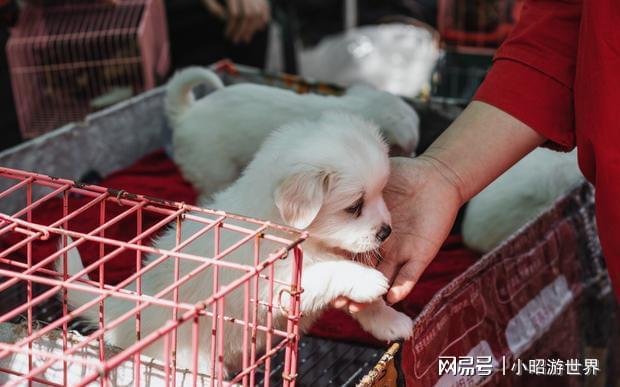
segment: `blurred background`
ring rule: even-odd
[[[486,73],[495,50],[506,36],[518,18],[521,4],[519,0],[194,0],[0,0],[0,106],[1,150],[57,128],[69,122],[80,121],[88,114],[163,84],[175,70],[191,65],[208,65],[225,58],[272,73],[287,73],[344,86],[362,82],[410,98],[442,99],[464,104],[470,99]]]
[[[0,0],[0,151],[29,140],[35,141],[0,154],[11,166],[134,192],[189,202],[192,196],[179,196],[178,187],[189,188],[166,153],[158,148],[168,146],[160,95],[156,91],[176,70],[193,65],[208,66],[218,62],[217,72],[227,84],[250,82],[330,95],[343,92],[339,87],[362,83],[402,96],[418,111],[422,130],[418,151],[424,150],[471,99],[487,73],[496,51],[519,19],[523,0]],[[449,320],[457,322],[450,331],[427,330],[447,343],[463,339],[460,347],[449,345],[454,354],[483,352],[501,336],[506,324],[522,320],[515,326],[522,331],[531,359],[569,358],[577,354],[609,360],[609,383],[586,381],[588,386],[610,385],[619,379],[618,332],[615,305],[596,238],[592,189],[585,186],[568,201],[556,202],[556,207],[492,255],[487,255],[497,270],[482,265],[455,284],[444,287],[478,261],[479,255],[462,244],[459,220],[427,274],[426,282],[418,284],[403,307],[411,316],[424,313],[424,323],[428,328]],[[377,363],[384,350],[340,341],[326,341],[324,337],[364,342],[346,327],[347,316],[334,310],[312,333],[323,338],[306,339],[300,345],[300,385],[351,385]],[[496,293],[469,285],[511,282],[504,278],[520,278],[526,271],[538,279],[509,303],[497,302]],[[582,385],[579,377],[565,383],[552,378],[523,378],[501,385]],[[580,291],[564,298],[564,288],[543,282],[558,275],[576,279],[569,284]],[[512,256],[531,263],[513,276],[500,260]],[[439,341],[427,340],[419,347],[408,340],[409,347],[434,359]],[[10,309],[25,296],[23,288],[15,287],[3,306]],[[53,304],[42,304],[42,315],[50,321],[61,308]],[[466,326],[490,306],[488,318],[474,330]],[[533,334],[528,314],[549,332],[540,337]],[[404,357],[396,360],[417,377],[417,369]],[[468,294],[482,307],[461,307]],[[439,303],[426,304],[441,289],[447,289]],[[535,245],[549,265],[528,252]],[[113,107],[139,95],[125,110]],[[555,289],[545,302],[538,294],[551,288]],[[563,249],[557,249],[555,235],[562,235]],[[78,125],[47,135],[73,121]],[[85,123],[102,109],[112,109]],[[320,360],[330,369],[316,366]],[[282,382],[280,371],[272,373]]]

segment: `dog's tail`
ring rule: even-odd
[[[168,119],[175,120],[188,110],[194,102],[194,95],[191,89],[200,84],[206,84],[212,88],[220,89],[225,87],[220,78],[212,71],[202,67],[193,66],[195,67],[189,67],[178,72],[174,75],[168,83],[166,89],[166,110]]]

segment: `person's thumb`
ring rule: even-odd
[[[412,260],[406,262],[400,269],[392,285],[387,294],[387,303],[392,304],[402,301],[411,291],[425,269],[428,263],[421,261]]]
[[[397,274],[398,270],[402,263],[398,262],[395,262],[391,260],[381,260],[376,267],[376,269],[383,273],[386,278],[391,282]]]

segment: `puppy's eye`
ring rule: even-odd
[[[354,215],[358,218],[361,214],[364,202],[363,198],[359,198],[352,206],[346,208],[345,210],[346,212]]]

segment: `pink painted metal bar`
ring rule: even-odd
[[[72,186],[71,191],[81,195],[92,196],[97,196],[101,193],[107,193],[111,195],[107,200],[113,200],[123,205],[130,205],[145,201],[152,205],[148,209],[155,213],[168,214],[173,210],[166,207],[173,207],[177,209],[184,209],[188,212],[196,212],[216,216],[224,216],[229,219],[238,220],[243,222],[260,226],[267,225],[270,229],[283,231],[290,234],[292,238],[288,239],[271,234],[264,234],[264,239],[284,244],[288,244],[300,237],[303,239],[307,238],[307,234],[301,231],[289,227],[218,210],[208,209],[190,205],[181,202],[177,202],[139,195],[92,185],[77,184],[70,180],[59,178],[52,178],[48,176],[31,172],[26,172],[0,167],[0,176],[15,179],[21,179],[34,178],[37,184],[48,187],[57,187],[67,184]],[[235,231],[248,233],[254,231],[235,225],[225,223],[221,227]],[[201,222],[207,222],[210,220],[186,212],[185,218],[189,220],[193,220]]]
[[[49,227],[55,227],[65,222],[74,218],[79,215],[106,198],[108,193],[102,193],[97,197],[83,206],[73,211],[72,213],[65,216],[61,219],[49,225]],[[13,216],[9,217],[10,216],[2,214],[3,217],[12,219],[16,217]],[[39,226],[36,223],[35,226]],[[2,233],[0,231],[0,236]]]
[[[104,291],[101,289],[73,284],[69,282],[64,282],[48,278],[0,269],[0,274],[15,276],[17,278],[52,285],[63,286],[71,289],[102,294],[106,296],[113,294],[117,297],[124,298],[130,300],[140,300],[150,304],[155,303],[161,306],[182,307],[185,305],[180,303],[176,304],[168,302],[164,300],[143,295],[141,297],[137,296],[132,292],[122,293],[113,293],[124,290],[119,288],[125,284],[120,284],[110,290]],[[237,282],[242,283],[244,278],[241,278],[219,291],[225,295],[234,289]],[[163,294],[169,292],[172,287],[181,284],[174,284],[159,292]],[[194,274],[202,269],[199,267],[189,274]],[[282,257],[274,254],[273,259],[274,261]],[[209,300],[218,298],[218,294],[211,296]],[[15,317],[18,313],[13,312],[9,316]],[[91,305],[97,303],[98,299],[90,302]],[[246,277],[254,275],[254,273],[247,273]],[[193,309],[189,305],[184,308]],[[80,309],[85,309],[88,307],[84,306]],[[129,282],[128,280],[123,282]],[[5,313],[3,320],[6,315]]]
[[[231,292],[239,287],[243,283],[251,278],[256,273],[248,273],[244,276],[234,281],[219,292],[220,294],[213,295],[206,300],[200,303],[195,306],[196,310],[204,310],[206,306],[214,302],[219,298]],[[168,332],[156,331],[145,338],[130,348],[137,346],[139,350],[157,340],[161,335]],[[87,340],[75,346],[66,353],[70,354],[84,347],[91,339],[100,337],[105,331],[99,330],[89,336]],[[109,329],[119,325],[136,311],[130,311],[118,318],[108,324]],[[195,316],[195,311],[188,311],[180,318],[174,321],[176,328],[181,323]],[[48,367],[54,362],[50,361],[32,371],[34,375]],[[74,313],[78,314],[80,310],[86,309],[88,304],[92,305],[98,302],[98,300],[94,300],[75,310]],[[258,265],[257,272],[271,266],[262,263]],[[273,327],[268,327],[266,331],[269,334],[273,333]],[[171,289],[165,289],[158,294],[167,294]],[[21,340],[17,345],[24,345],[24,342],[31,342],[28,340]],[[150,305],[146,302],[140,306],[143,308]],[[275,257],[271,263],[281,257],[272,255],[271,257]],[[153,336],[156,332],[161,334]],[[126,355],[130,357],[133,353]],[[48,329],[51,325],[42,330]],[[0,358],[2,357],[2,353],[0,353]],[[103,365],[107,364],[103,361]],[[96,378],[98,374],[93,377]]]
[[[26,185],[30,183],[34,180],[34,177],[28,177],[25,179],[20,181],[20,182],[1,192],[0,193],[0,199],[1,199],[16,191]]]
[[[61,249],[41,261],[37,264],[28,268],[24,273],[31,273],[42,267],[51,263],[59,256],[71,248],[75,247],[87,239],[95,242],[106,241],[116,242],[113,240],[93,236],[89,234],[98,233],[105,225],[96,228],[88,234],[77,233],[62,229],[39,225],[34,225],[43,231],[47,231],[48,233],[53,232],[60,235],[67,235],[69,236],[78,237],[79,239],[68,246]],[[15,246],[23,245],[23,241],[7,249],[0,253],[3,256],[10,254],[15,250]],[[0,285],[0,292],[15,283],[10,280]],[[84,273],[80,272],[78,277],[87,273],[83,269]],[[93,265],[93,268],[99,265],[99,262]],[[115,218],[120,218],[123,214],[122,214]],[[133,208],[128,211],[134,211],[134,208]]]
[[[64,321],[62,325],[63,339],[63,353],[67,351],[68,345],[68,323]],[[69,313],[68,308],[68,292],[66,288],[63,288],[62,295],[62,300],[63,316],[65,316]],[[68,268],[68,258],[67,253],[63,253],[62,256],[63,267],[62,280],[66,282],[68,279],[67,266]],[[69,207],[67,191],[63,191],[63,219],[67,217]],[[66,360],[63,360],[63,385],[68,385],[68,365]],[[66,246],[68,241],[67,236],[62,236],[62,245]],[[67,229],[69,224],[67,219],[63,223],[63,228]]]
[[[85,304],[81,307],[75,310],[74,313],[80,313],[77,311],[82,311],[88,308],[96,303],[100,301],[111,293],[107,293],[102,298],[100,297]],[[113,290],[117,290],[121,288],[132,282],[138,274],[138,272],[125,280],[116,286]],[[77,273],[70,278],[69,281],[76,279],[88,272],[88,268],[85,269]],[[65,319],[63,318],[47,326],[43,331],[50,330],[57,327],[57,323],[58,324]],[[179,285],[190,280],[192,274],[197,271],[200,267],[194,270],[181,280],[182,281]],[[174,284],[160,292],[160,294],[166,294]],[[20,312],[21,308],[16,308],[10,315],[15,315]],[[156,261],[144,268],[145,272],[150,266],[154,266],[158,263]],[[89,266],[95,267],[100,263],[96,262]],[[202,266],[206,267],[213,262],[207,262]],[[5,315],[0,318],[1,323],[7,316]],[[2,352],[0,352],[0,358],[2,358],[5,354]],[[60,289],[52,289],[46,293],[53,291],[57,291]],[[147,302],[144,306],[145,307],[151,304]],[[237,247],[232,246],[228,249],[233,249]],[[187,244],[191,242],[188,238]],[[261,230],[256,233],[263,232]],[[141,310],[142,306],[140,309],[136,308],[137,310]]]
[[[52,352],[45,350],[28,349],[21,346],[2,342],[0,342],[0,348],[10,351],[15,354],[35,355],[41,357],[53,359],[57,361],[70,361],[74,363],[89,366],[94,368],[100,364],[100,361],[97,359],[85,359],[75,356],[64,354],[56,354]]]
[[[206,306],[236,289],[243,283],[256,274],[257,273],[247,273],[246,275],[233,282],[220,291],[219,294],[213,295],[203,302],[196,305],[196,310],[204,310]],[[130,348],[137,347],[133,350],[138,350],[150,344],[167,332],[162,330],[153,332],[145,338],[131,347]],[[183,322],[196,317],[195,311],[188,311],[181,317],[172,323],[176,326],[180,325]],[[269,265],[260,264],[256,271],[259,272]],[[82,343],[75,346],[69,353],[82,347]],[[97,332],[90,336],[91,338],[96,334],[101,334]],[[123,318],[121,317],[114,321],[116,322]],[[111,323],[108,325],[112,325],[115,323]],[[130,351],[128,347],[126,351]],[[280,257],[275,258],[280,260]],[[133,352],[128,355],[129,357]],[[96,375],[92,377],[96,378]]]
[[[32,298],[33,292],[32,281],[26,281],[27,297],[26,305],[27,307],[27,319],[28,323],[27,330],[28,335],[32,337],[33,331],[33,323]],[[32,223],[32,212],[31,208],[32,202],[32,182],[27,184],[26,201],[26,205],[27,221]],[[31,241],[28,241],[27,246],[27,264],[30,268],[32,265],[32,245]],[[32,356],[29,352],[28,357],[28,370],[31,371],[33,367],[33,361]],[[32,351],[32,343],[28,341],[28,349]],[[33,384],[29,380],[29,387]]]
[[[11,278],[0,285],[0,292],[20,282],[27,283],[27,302],[0,316],[0,322],[8,321],[24,312],[28,314],[28,335],[11,346],[0,345],[0,358],[18,352],[29,357],[28,371],[11,373],[10,384],[18,385],[25,381],[53,385],[58,383],[45,381],[45,371],[55,363],[62,362],[62,381],[66,385],[69,380],[68,364],[81,364],[92,368],[76,385],[82,386],[98,380],[102,386],[110,385],[109,373],[126,361],[133,362],[134,382],[140,384],[142,376],[141,352],[147,347],[163,337],[164,343],[165,385],[175,385],[176,372],[175,359],[177,348],[176,332],[182,324],[193,324],[193,358],[198,362],[198,336],[207,333],[200,331],[199,319],[206,317],[212,320],[212,346],[211,382],[219,386],[242,381],[244,386],[256,384],[255,370],[265,366],[264,386],[268,386],[272,357],[281,350],[285,351],[282,385],[293,386],[296,374],[301,268],[301,244],[308,234],[293,229],[242,216],[95,186],[79,185],[69,180],[52,178],[39,174],[0,168],[0,179],[12,180],[16,183],[0,193],[0,206],[4,200],[26,188],[26,205],[12,216],[0,213],[0,234],[21,233],[25,237],[1,253],[0,261],[9,267],[0,269],[0,275]],[[243,337],[243,369],[230,381],[225,380],[223,359],[227,324],[240,326]],[[214,274],[212,294],[200,303],[192,305],[179,301],[179,288],[211,266]],[[108,359],[104,349],[103,336],[131,318],[135,320],[136,342]],[[136,271],[114,286],[104,284],[105,263],[125,251],[134,251],[136,259]],[[69,343],[67,337],[68,322],[95,304],[99,309],[98,328],[78,343]],[[175,270],[173,281],[153,296],[142,293],[142,275],[169,259],[173,259]],[[71,276],[66,272],[68,251],[87,241],[99,244],[98,260]],[[62,317],[34,332],[33,326],[33,308],[57,294],[62,295]],[[141,327],[141,312],[151,305],[171,309],[172,317],[162,327],[144,336]],[[58,200],[62,198],[62,216],[49,225],[32,223],[32,211],[49,200]],[[159,249],[143,244],[144,240],[176,220],[176,245],[171,249]],[[87,233],[73,231],[70,220],[99,204],[99,226]],[[62,328],[62,352],[45,354],[33,349],[32,344],[58,328]],[[111,297],[135,302],[135,307],[109,322],[104,319],[103,301]],[[107,229],[131,216],[136,218],[136,236],[126,242],[108,237]],[[183,247],[213,231],[214,245],[213,258],[181,252]],[[33,264],[33,241],[60,235],[59,249]],[[241,316],[228,316],[226,307],[227,297],[237,289],[242,289],[244,303]],[[66,302],[68,290],[90,292],[95,296],[85,304],[71,311]],[[254,243],[254,259],[246,264],[230,262],[225,259],[241,247]],[[276,279],[275,261],[290,258],[293,270],[289,279]],[[73,354],[88,345],[97,345],[99,355],[91,360],[79,362]],[[290,290],[289,306],[274,304],[275,286]],[[93,199],[70,212],[68,193],[76,193]],[[142,215],[144,211],[165,216],[162,220],[143,231]],[[275,309],[286,311],[287,322],[286,331],[275,329],[273,321]],[[219,283],[219,268],[239,271],[238,277],[221,287]],[[185,238],[181,232],[183,221],[197,222],[206,225]],[[105,216],[108,203],[126,206],[126,210],[107,221]],[[220,230],[232,232],[239,238],[221,250]],[[261,239],[283,246],[261,257],[260,245]],[[10,254],[23,246],[27,247],[27,264],[11,259]],[[199,263],[192,271],[181,275],[179,265],[181,258]],[[50,188],[50,192],[33,201],[33,186]],[[267,347],[260,354],[256,342],[257,334],[265,334]],[[99,277],[96,281],[80,278],[99,267]],[[64,268],[58,272],[47,267],[60,257]],[[32,284],[40,284],[51,288],[35,296]],[[158,256],[146,265],[142,265],[144,253]],[[258,308],[268,308],[264,325],[258,314]],[[197,384],[198,370],[196,362],[192,370],[192,384]],[[259,284],[266,287],[266,300],[260,299]],[[43,363],[33,367],[32,356],[43,358]],[[135,280],[137,290],[131,291],[123,288]],[[106,255],[104,247],[115,248]],[[292,249],[294,257],[287,257]],[[166,297],[172,291],[172,300]],[[68,237],[75,239],[68,244]]]
[[[7,54],[19,124],[24,138],[30,138],[72,121],[82,120],[89,113],[96,109],[89,102],[116,86],[130,87],[133,94],[155,87],[157,76],[165,75],[169,67],[169,47],[165,13],[158,10],[163,7],[162,0],[149,0],[127,1],[114,0],[113,2],[65,2],[61,5],[47,4],[43,7],[28,3],[21,9],[19,21],[15,27],[7,44]],[[79,78],[86,74],[81,83],[74,82],[73,78]],[[145,29],[144,25],[160,27]],[[113,80],[109,73],[115,74]]]
[[[158,298],[157,295],[153,296],[144,295],[138,296],[133,292],[122,289],[115,290],[113,289],[107,290],[69,283],[67,283],[49,278],[33,275],[26,275],[22,273],[10,271],[11,270],[0,269],[0,274],[5,276],[12,275],[22,280],[36,282],[42,284],[59,287],[65,287],[71,290],[76,290],[98,294],[113,295],[117,298],[144,303],[152,304],[163,307],[182,309],[187,311],[191,311],[195,309],[196,305],[184,303],[175,303],[169,300]],[[245,322],[235,318],[224,316],[225,321],[240,324],[245,324]],[[258,324],[248,322],[249,326],[266,332],[269,328],[263,327]],[[282,337],[287,337],[287,332],[272,328],[271,332]],[[205,310],[199,313],[212,318],[215,315]],[[11,312],[11,316],[15,317],[20,313]],[[127,313],[137,313],[138,309],[135,309]],[[213,296],[206,301],[218,298]],[[41,338],[42,334],[34,338]],[[160,292],[164,293],[168,288]],[[92,305],[97,303],[92,301]],[[231,291],[235,289],[228,289]]]
[[[65,387],[68,385],[64,384],[59,384],[48,381],[47,380],[36,377],[34,377],[34,376],[30,378],[32,382],[38,383],[41,385],[45,385],[55,387]],[[0,372],[4,372],[10,374],[20,377],[22,376],[18,371],[14,371],[9,369],[0,368]]]

